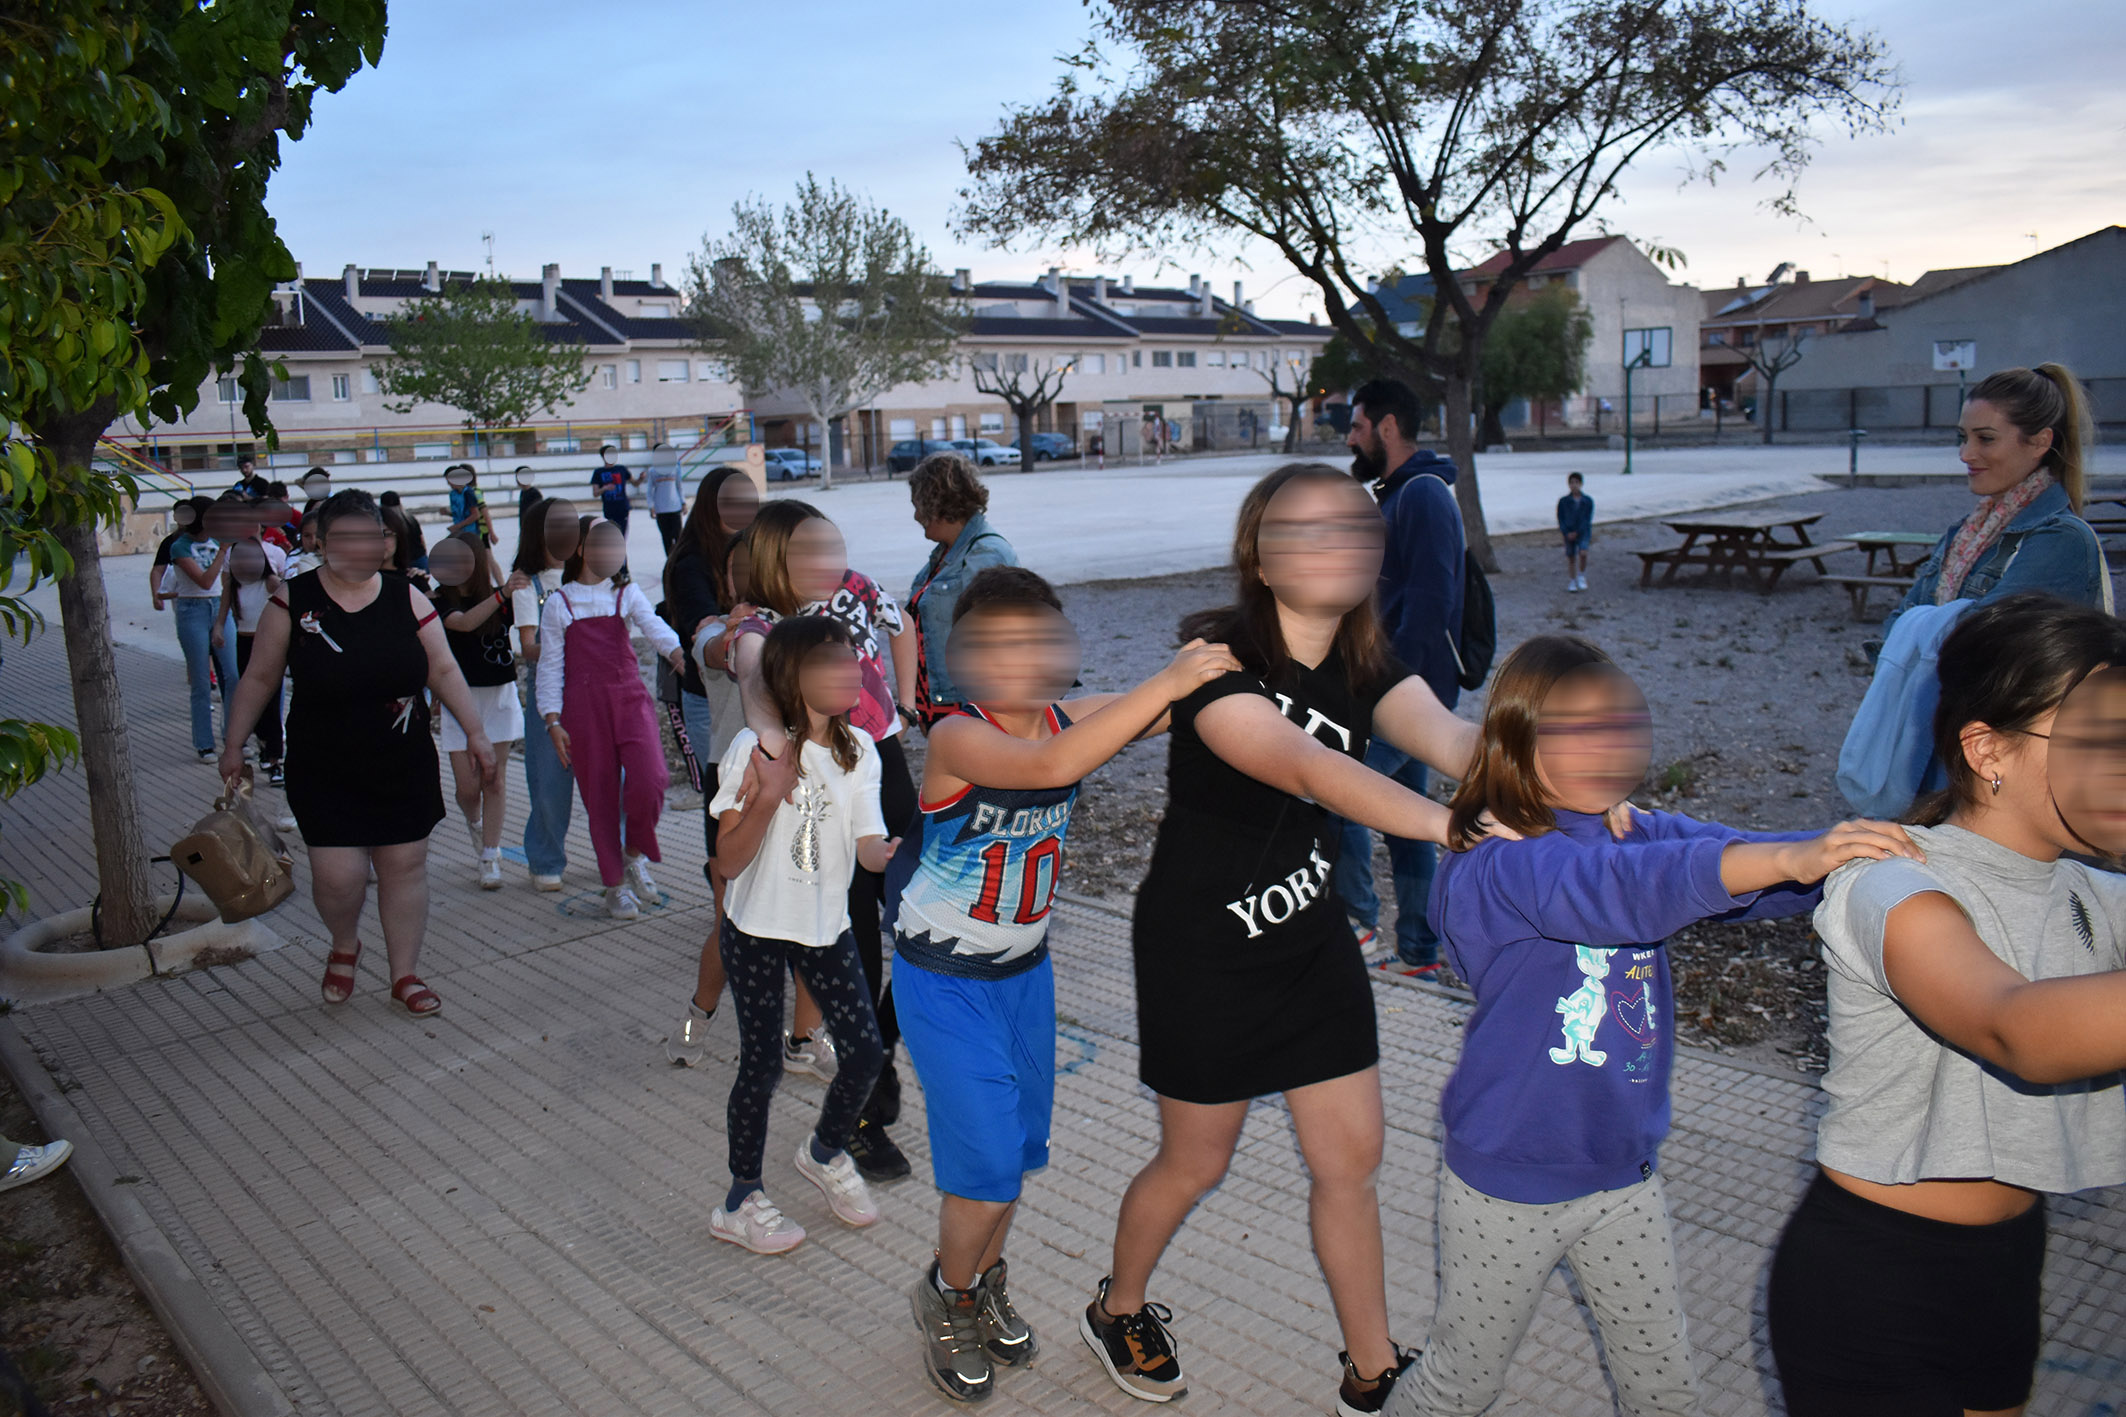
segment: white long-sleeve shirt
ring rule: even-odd
[[[566,627],[573,621],[614,615],[614,588],[610,578],[593,583],[568,583],[547,597],[539,622],[540,657],[537,668],[537,707],[542,716],[562,712],[566,678]],[[680,646],[678,634],[656,614],[642,590],[632,583],[624,588],[619,603],[619,613],[626,619],[634,634],[648,641],[661,657]]]

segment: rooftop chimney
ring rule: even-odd
[[[1093,300],[1104,304],[1108,297],[1108,278],[1103,275],[1094,277],[1093,288]]]
[[[1056,318],[1070,318],[1069,281],[1057,272],[1052,272],[1051,278],[1057,307]]]
[[[1858,298],[1858,316],[1863,319],[1871,319],[1874,315],[1874,298],[1871,291],[1863,291]]]
[[[614,298],[614,289],[613,268],[609,266],[603,266],[600,272],[600,295],[603,300],[609,302]]]
[[[558,303],[558,292],[560,280],[560,268],[558,263],[549,263],[542,267],[542,288],[540,308],[540,319],[548,323],[559,320]]]
[[[1735,280],[1735,289],[1742,290],[1747,288],[1745,277],[1738,275]]]
[[[966,292],[971,291],[971,268],[956,268],[951,283],[951,288],[957,292]]]
[[[438,264],[435,260],[431,260],[426,263],[426,269],[423,281],[423,287],[433,292],[439,292],[442,287]]]
[[[348,262],[343,269],[344,296],[351,303],[359,297],[360,274],[356,265]]]
[[[652,263],[650,270],[649,284],[654,288],[663,289],[665,285],[662,273],[661,263]]]
[[[1053,293],[1059,288],[1060,278],[1060,268],[1056,266],[1049,266],[1040,284]]]
[[[1810,273],[1805,270],[1797,270],[1794,274],[1794,284],[1799,285],[1805,285],[1809,283],[1810,279]]]
[[[1236,307],[1243,307],[1245,303],[1243,289],[1243,281],[1236,279],[1233,283],[1232,305]]]
[[[1247,300],[1242,307],[1244,313],[1250,316],[1255,315],[1255,308],[1253,300]]]
[[[1121,289],[1123,293],[1134,293],[1134,279],[1133,274],[1124,274],[1121,279]]]
[[[1200,274],[1192,274],[1190,278],[1189,289],[1191,296],[1195,296],[1199,294],[1203,286],[1203,279]]]

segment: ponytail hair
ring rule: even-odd
[[[2046,362],[2033,369],[2015,368],[1994,372],[1971,388],[1966,401],[1982,400],[1994,405],[2025,438],[2034,438],[2042,431],[2051,430],[2053,442],[2039,464],[2049,469],[2066,492],[2075,513],[2081,513],[2087,489],[2087,462],[2095,437],[2086,392],[2073,374],[2060,363]]]

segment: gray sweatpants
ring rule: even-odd
[[[1673,1242],[1659,1176],[1629,1187],[1548,1205],[1519,1204],[1484,1195],[1441,1166],[1438,1214],[1439,1295],[1435,1320],[1418,1370],[1398,1384],[1384,1412],[1389,1417],[1478,1417],[1501,1395],[1515,1351],[1530,1326],[1545,1283],[1561,1258],[1568,1262],[1595,1317],[1623,1411],[1631,1417],[1685,1417],[1694,1410],[1696,1388],[1681,1308]]]

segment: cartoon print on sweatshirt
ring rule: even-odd
[[[1625,982],[1609,988],[1611,1009],[1618,1023],[1640,1050],[1638,1056],[1624,1067],[1625,1074],[1639,1074],[1632,1081],[1644,1082],[1654,1065],[1653,1050],[1658,1037],[1658,1017],[1653,1000],[1653,983],[1657,967],[1651,950],[1627,951],[1630,962],[1623,972]]]
[[[1609,972],[1611,951],[1579,945],[1575,947],[1577,964],[1586,979],[1573,994],[1557,999],[1556,1010],[1562,1017],[1564,1047],[1549,1049],[1549,1058],[1562,1067],[1579,1060],[1600,1068],[1607,1060],[1607,1053],[1593,1047],[1600,1024],[1608,1012],[1606,991],[1603,982]]]

